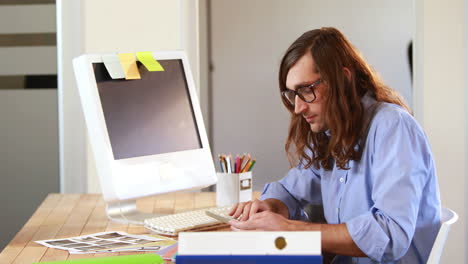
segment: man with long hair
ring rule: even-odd
[[[266,184],[260,200],[237,204],[230,213],[236,218],[241,217],[239,221],[230,220],[232,230],[244,230],[321,231],[323,252],[336,254],[332,263],[426,263],[440,225],[440,199],[436,174],[429,143],[423,131],[398,93],[385,85],[341,32],[333,28],[322,28],[305,32],[287,50],[281,62],[279,73],[279,85],[282,101],[291,114],[289,132],[285,146],[292,168],[281,181]],[[326,224],[309,222],[303,207],[308,204],[319,204],[323,206]]]

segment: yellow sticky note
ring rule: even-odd
[[[147,71],[164,71],[164,69],[158,61],[154,59],[154,58],[151,52],[138,52],[137,51],[136,56],[141,63],[149,70]]]
[[[141,77],[138,70],[135,57],[133,53],[119,53],[118,55],[123,70],[125,74],[125,79],[141,79]]]

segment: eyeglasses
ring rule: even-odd
[[[282,96],[293,106],[295,105],[295,100],[296,94],[302,100],[307,103],[312,103],[316,98],[315,90],[317,85],[321,83],[321,78],[310,85],[298,88],[294,91],[295,90],[290,90],[288,89],[281,92]]]

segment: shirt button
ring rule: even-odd
[[[342,176],[340,179],[341,184],[342,183],[344,182],[344,178]]]

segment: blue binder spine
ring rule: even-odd
[[[291,264],[322,264],[322,257],[318,255],[176,255],[176,264],[217,264],[221,263],[226,264],[282,264],[286,263]]]

